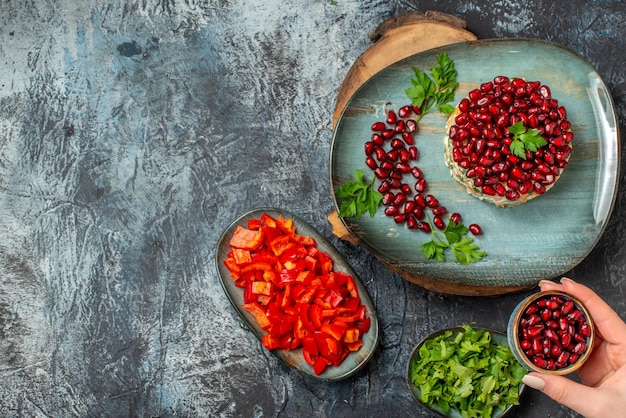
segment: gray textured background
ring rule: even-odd
[[[566,45],[586,57],[604,78],[613,95],[621,121],[626,113],[626,3],[606,0],[443,1],[275,0],[140,1],[2,0],[0,8],[0,416],[429,416],[411,397],[403,378],[410,349],[431,330],[468,321],[504,331],[508,314],[523,295],[511,295],[493,299],[443,297],[410,284],[387,270],[364,250],[333,238],[326,216],[333,209],[328,182],[328,157],[331,138],[331,120],[337,89],[351,65],[370,43],[367,35],[387,18],[411,11],[439,10],[461,17],[478,37],[537,37]],[[381,345],[370,365],[354,377],[338,383],[322,383],[297,375],[264,349],[240,322],[219,285],[213,258],[220,233],[236,216],[258,206],[277,206],[306,219],[338,247],[366,283],[376,304],[382,325]],[[595,288],[624,317],[626,310],[625,185],[622,181],[612,218],[596,249],[568,275]],[[513,417],[568,417],[576,414],[529,390]]]

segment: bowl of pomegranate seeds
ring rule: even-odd
[[[573,134],[566,110],[552,95],[550,87],[538,81],[530,81],[517,77],[496,76],[492,81],[483,82],[460,101],[448,120],[444,142],[445,159],[453,178],[465,186],[468,193],[478,198],[492,203],[499,207],[516,206],[542,195],[553,187],[568,163],[572,150]]]
[[[519,303],[510,316],[508,327],[507,337],[511,348],[518,361],[528,369],[540,372],[562,375],[572,373],[582,366],[591,353],[595,337],[593,321],[589,313],[581,301],[574,297],[565,293],[557,291],[543,291],[530,296]]]

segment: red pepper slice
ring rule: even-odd
[[[255,317],[262,329],[268,329],[271,324],[264,311],[257,303],[253,302],[251,303],[247,303],[243,304],[243,308],[250,312]]]
[[[320,375],[325,370],[329,363],[328,362],[324,357],[319,356],[315,361],[314,366],[313,366],[315,374]]]
[[[252,230],[238,226],[237,227],[229,243],[230,247],[237,248],[247,250],[253,250],[259,247],[263,241],[263,232],[260,230]]]

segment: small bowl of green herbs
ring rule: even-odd
[[[520,380],[527,372],[516,359],[510,349],[505,334],[465,324],[459,327],[443,329],[429,335],[417,345],[411,354],[408,364],[407,377],[408,386],[416,400],[432,411],[443,417],[502,417],[514,406],[519,404],[519,398],[525,386]]]

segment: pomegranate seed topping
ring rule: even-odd
[[[460,214],[455,212],[450,215],[450,220],[456,224],[460,224],[462,220],[462,218]]]
[[[521,78],[509,78],[505,76],[497,76],[493,80],[481,84],[479,89],[470,90],[467,97],[461,100],[454,117],[449,123],[450,152],[447,162],[454,171],[453,162],[468,179],[466,186],[474,186],[476,193],[494,197],[490,200],[500,206],[509,206],[524,202],[522,197],[527,195],[532,198],[543,193],[555,183],[571,154],[571,142],[574,138],[565,108],[552,98],[549,87],[537,81],[527,81]],[[512,152],[512,143],[517,140],[508,129],[517,122],[521,122],[526,129],[536,129],[549,144],[532,151],[528,148]],[[480,166],[486,170],[486,174],[477,171]],[[490,173],[497,174],[495,181]]]

